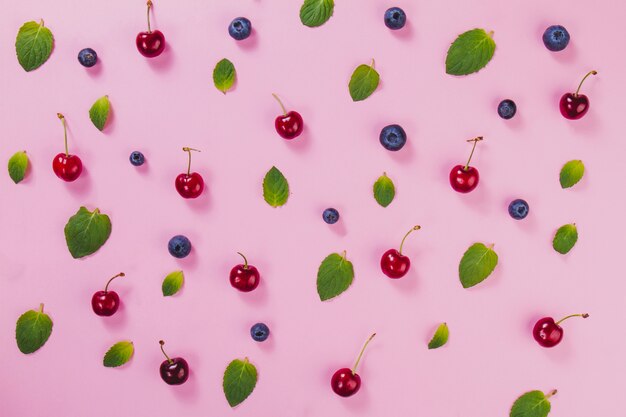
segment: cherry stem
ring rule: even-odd
[[[68,146],[67,137],[67,132],[66,121],[64,115],[60,113],[57,113],[57,117],[61,120],[64,128],[64,136],[65,152],[66,156],[69,156]]]
[[[368,338],[360,352],[358,356],[354,366],[352,369],[352,373],[353,375],[356,374],[356,370],[364,352],[366,348],[370,342],[376,335],[376,333],[374,333]]]
[[[39,312],[42,313],[43,313],[44,307],[44,303],[40,303]]]
[[[417,225],[416,225],[406,233],[401,242],[399,250],[399,253],[402,254],[402,249],[406,239],[409,235],[410,234],[414,231],[421,229],[421,226]]]
[[[104,292],[106,293],[108,289],[109,284],[116,278],[119,277],[125,277],[125,273],[121,272],[120,273],[116,275],[111,278],[110,278],[105,287]]]
[[[553,390],[549,392],[546,394],[545,395],[546,399],[548,399],[557,394],[558,391],[555,389],[553,389]]]
[[[279,97],[274,93],[272,93],[272,95],[278,102],[282,110],[284,115],[286,116],[287,115],[287,111],[285,107]]]
[[[148,0],[147,3],[147,19],[148,29],[148,33],[151,33],[150,15],[150,11],[153,6],[152,0]]]
[[[188,153],[188,167],[187,176],[191,175],[190,174],[191,160],[191,151],[201,152],[201,151],[196,149],[187,147],[183,147],[182,150]]]
[[[238,252],[237,252],[244,260],[244,264],[243,268],[247,270],[248,268],[248,263],[247,259],[242,253]]]
[[[574,96],[578,96],[580,90],[585,80],[591,75],[596,75],[598,71],[592,70],[585,75],[581,81],[575,93],[574,92]]]
[[[168,356],[164,350],[163,345],[164,347],[165,342],[162,340],[159,341],[159,342],[161,350],[166,358],[171,365],[173,362],[173,360]]]
[[[574,314],[567,316],[563,318],[554,324],[558,325],[564,321],[568,319],[573,317],[577,317],[588,318],[589,316],[589,314],[585,313],[583,314]]]
[[[483,138],[484,137],[480,136],[473,139],[467,140],[467,142],[474,142],[472,150],[468,159],[467,163],[463,169],[465,171],[467,171],[469,169],[469,165],[473,156],[476,146],[478,142],[483,140]]]

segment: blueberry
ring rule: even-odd
[[[270,330],[266,324],[262,323],[256,323],[251,327],[250,332],[251,336],[254,340],[258,342],[262,342],[266,340],[269,336],[270,334]]]
[[[252,29],[250,20],[246,18],[242,17],[238,17],[233,20],[230,24],[228,30],[231,37],[238,41],[243,40],[249,37]]]
[[[379,138],[381,143],[384,148],[390,151],[399,151],[405,145],[407,137],[405,132],[403,128],[396,124],[386,126],[382,129]]]
[[[508,211],[511,217],[517,220],[522,220],[528,215],[529,211],[529,205],[525,200],[521,199],[516,199],[509,204]]]
[[[325,209],[322,216],[324,221],[328,224],[335,224],[339,219],[339,213],[336,209],[332,208],[329,208]]]
[[[400,29],[404,27],[406,22],[406,14],[401,8],[397,7],[392,7],[385,12],[384,19],[385,24],[389,29],[396,30]]]
[[[145,158],[143,154],[139,151],[135,151],[130,154],[130,155],[129,159],[131,164],[135,166],[140,166],[144,164],[145,160]]]
[[[89,48],[85,48],[80,51],[78,55],[78,62],[85,67],[93,67],[97,62],[97,54],[93,49]]]
[[[551,51],[560,51],[564,50],[567,46],[570,40],[570,36],[566,28],[560,25],[553,25],[546,29],[543,35],[543,42],[547,49]]]
[[[497,109],[498,113],[500,117],[507,120],[512,118],[515,116],[517,108],[515,102],[509,99],[505,99],[500,102]]]
[[[190,240],[186,237],[182,235],[176,235],[169,240],[168,246],[168,250],[171,255],[177,258],[184,258],[190,254],[191,248],[191,244]]]

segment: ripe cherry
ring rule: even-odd
[[[170,385],[180,385],[186,382],[189,376],[189,366],[185,359],[180,357],[170,358],[165,352],[163,346],[165,342],[161,339],[159,343],[166,360],[161,363],[160,368],[160,374],[163,381]]]
[[[597,71],[593,70],[586,74],[584,78],[581,81],[575,93],[567,93],[562,96],[560,100],[559,106],[561,114],[566,118],[572,120],[576,120],[582,118],[587,112],[589,108],[589,100],[587,96],[579,93],[583,83],[590,75],[596,75]]]
[[[120,302],[119,295],[113,291],[108,291],[109,284],[116,278],[125,276],[126,275],[122,272],[109,279],[105,287],[104,291],[98,291],[93,294],[91,302],[93,310],[98,316],[111,316],[118,310]]]
[[[287,111],[282,102],[276,94],[272,94],[273,96],[278,102],[282,110],[283,114],[278,116],[275,120],[275,126],[276,130],[281,137],[288,140],[294,139],[302,133],[304,125],[303,124],[303,120],[300,114],[295,111]]]
[[[358,365],[367,346],[376,334],[374,333],[366,341],[352,369],[348,368],[341,368],[334,373],[331,379],[331,387],[336,394],[342,397],[349,397],[355,394],[360,389],[361,383],[361,378],[356,372]]]
[[[402,254],[402,248],[407,237],[414,231],[421,229],[422,226],[416,225],[406,233],[401,242],[399,250],[393,249],[387,250],[382,256],[380,264],[384,274],[393,279],[404,277],[410,268],[410,258]]]
[[[175,185],[178,192],[183,198],[190,199],[199,197],[204,190],[204,181],[201,175],[195,172],[191,173],[191,151],[201,152],[199,150],[187,147],[182,150],[188,153],[188,168],[187,173],[182,173],[177,176],[175,181]]]
[[[561,342],[563,335],[563,329],[559,324],[572,317],[580,317],[585,318],[589,317],[589,314],[574,314],[565,317],[557,322],[556,323],[552,317],[545,317],[541,319],[534,325],[533,332],[533,336],[534,338],[540,346],[548,348],[555,346]]]
[[[462,193],[468,193],[474,190],[477,186],[479,182],[479,173],[477,169],[469,165],[471,161],[474,151],[478,142],[483,140],[483,137],[477,137],[473,139],[467,140],[467,142],[474,142],[473,147],[468,162],[464,165],[466,166],[458,165],[452,168],[449,176],[450,184],[455,191]]]
[[[158,30],[152,31],[150,23],[150,11],[153,6],[152,0],[147,0],[147,16],[148,30],[138,34],[136,38],[136,45],[139,52],[145,57],[151,58],[159,56],[163,51],[165,47],[165,39],[163,33]]]
[[[257,268],[249,264],[245,256],[241,253],[237,252],[244,260],[244,264],[239,264],[232,268],[230,275],[230,282],[233,288],[235,288],[243,292],[250,292],[257,288],[261,279]]]
[[[73,182],[79,177],[82,172],[82,162],[78,156],[69,154],[67,139],[67,127],[65,118],[63,114],[57,112],[57,117],[61,120],[64,128],[64,133],[65,153],[60,153],[55,156],[52,163],[53,170],[57,177],[67,182]]]

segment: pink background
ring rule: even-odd
[[[620,416],[626,348],[623,261],[624,206],[623,165],[624,80],[623,29],[624,4],[608,0],[592,2],[412,1],[338,0],[334,17],[320,29],[305,28],[297,18],[301,1],[156,0],[154,26],[164,32],[169,46],[162,57],[149,61],[138,54],[133,38],[146,27],[144,1],[3,1],[0,17],[1,161],[26,148],[33,167],[26,181],[16,187],[6,174],[0,176],[0,352],[3,359],[0,395],[5,416],[141,416],[202,415],[279,416],[420,415],[434,417],[507,415],[512,402],[526,390],[558,388],[551,417]],[[493,61],[479,73],[460,79],[444,74],[445,51],[456,35],[475,26],[494,31],[497,48]],[[114,228],[108,243],[93,257],[73,261],[66,247],[62,230],[67,220],[82,205],[109,213]],[[21,23],[43,18],[57,41],[50,60],[35,72],[25,73],[15,59],[14,38]],[[317,267],[326,254],[346,250],[357,272],[353,286],[339,298],[321,303],[315,289]],[[480,286],[464,291],[458,280],[457,265],[464,250],[473,242],[494,243],[501,260],[493,276]],[[21,355],[14,341],[15,319],[43,301],[55,324],[47,345],[33,355]],[[232,412],[221,390],[222,373],[230,360],[249,356],[260,375],[255,392]],[[466,160],[470,147],[464,140],[484,134],[474,159],[483,179],[475,193],[461,196],[450,189],[447,178],[450,167]],[[538,317],[590,312],[590,319],[567,322],[563,344],[552,350],[541,349],[531,338],[531,326]],[[51,159],[62,150],[62,129],[55,113],[64,112],[70,127],[69,149],[80,156],[87,170],[75,184],[62,183],[51,171]],[[356,396],[345,400],[333,394],[328,382],[335,369],[352,364],[365,338],[377,331],[359,370],[364,385]],[[378,265],[381,252],[396,245],[414,223],[424,226],[404,246],[414,265],[406,278],[393,282],[382,275]],[[172,186],[175,176],[187,167],[182,145],[200,148],[192,166],[206,178],[207,192],[197,201],[183,201]],[[375,58],[382,85],[366,102],[352,103],[346,87],[353,68]],[[581,77],[592,68],[600,72],[583,86],[592,108],[581,122],[562,119],[556,105],[561,94],[575,89]],[[160,339],[165,339],[169,353],[186,357],[193,370],[187,385],[170,388],[159,379]],[[272,123],[279,111],[272,91],[304,116],[307,129],[300,139],[288,143],[277,136]],[[274,210],[261,199],[261,179],[273,164],[287,176],[293,193],[286,206]],[[128,275],[113,284],[124,305],[115,317],[102,320],[91,312],[90,296],[120,270]],[[240,260],[235,251],[243,251],[263,275],[257,292],[242,295],[229,287],[228,272]],[[101,358],[110,345],[125,338],[135,341],[135,358],[121,369],[104,369]],[[237,66],[237,87],[224,96],[212,86],[211,73],[215,63],[226,56]],[[557,226],[576,221],[581,239],[568,256],[553,252],[550,240]],[[550,54],[541,42],[542,31],[550,24],[565,24],[573,38],[566,52]],[[386,152],[377,141],[381,127],[398,122],[408,131],[408,145],[399,153]],[[105,133],[98,132],[88,119],[89,106],[103,94],[109,94],[115,114]],[[569,159],[583,159],[588,170],[582,182],[569,191],[559,188],[558,169]],[[384,210],[372,198],[371,185],[385,170],[397,186],[396,200]],[[255,32],[250,40],[238,44],[226,34],[229,21],[240,14],[251,19]],[[186,234],[195,246],[191,256],[179,262],[167,253],[167,240],[175,234]],[[187,279],[181,294],[167,299],[160,294],[163,276],[182,268]],[[386,7],[403,6],[410,22],[404,30],[392,33],[381,21]],[[451,333],[449,345],[433,352],[425,346],[438,323],[448,321]],[[506,214],[509,200],[524,197],[532,207],[528,219],[517,223]],[[101,59],[97,67],[86,71],[75,59],[82,47],[94,47]],[[499,119],[495,107],[502,98],[514,98],[520,110],[512,121]],[[273,334],[265,344],[254,343],[248,329],[256,321],[266,321]],[[323,223],[320,212],[329,205],[339,209],[342,221],[333,227]],[[127,159],[135,148],[145,153],[148,163],[137,170]]]

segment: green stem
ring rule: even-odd
[[[188,154],[188,169],[187,173],[188,177],[190,175],[191,159],[191,151],[194,151],[199,152],[201,151],[193,148],[185,147],[183,147],[183,151],[187,152]]]
[[[69,156],[68,145],[67,136],[67,132],[66,121],[64,115],[60,113],[57,113],[57,117],[61,120],[64,128],[64,136],[65,152],[66,156]]]
[[[358,356],[354,366],[352,369],[352,373],[353,375],[356,374],[356,370],[364,352],[366,348],[370,342],[376,335],[376,333],[374,333],[368,338],[360,352],[360,354]]]
[[[556,325],[558,325],[564,321],[570,318],[575,317],[580,317],[585,318],[589,317],[589,314],[585,313],[583,314],[575,314],[569,315],[556,322]]]
[[[148,0],[147,3],[147,19],[148,29],[148,33],[151,33],[150,15],[150,11],[153,5],[152,0]]]
[[[580,90],[585,80],[591,75],[596,75],[597,73],[597,71],[593,70],[589,72],[588,72],[581,81],[575,93],[574,92],[574,96],[578,96]]]
[[[274,93],[272,93],[272,95],[278,102],[282,110],[284,115],[286,116],[287,115],[287,111],[285,107],[279,97]]]
[[[164,347],[165,342],[162,340],[159,341],[159,342],[161,350],[168,361],[171,365],[173,363],[172,359],[168,356],[164,350],[163,345]]]
[[[421,226],[417,225],[416,225],[406,233],[401,242],[400,248],[399,249],[399,253],[402,254],[402,249],[406,239],[409,235],[410,234],[414,231],[421,229]]]
[[[242,253],[238,252],[237,252],[244,260],[244,267],[242,268],[247,269],[248,269],[248,263],[247,259]]]
[[[40,303],[39,310],[40,313],[43,313],[44,307],[44,303]]]
[[[371,68],[375,68],[375,59],[372,58],[371,64],[370,66]]]
[[[108,290],[108,287],[111,282],[112,281],[116,278],[119,277],[123,277],[126,275],[122,272],[118,274],[109,279],[109,280],[106,285],[104,290],[105,294]]]
[[[476,146],[478,142],[483,140],[483,138],[484,137],[480,136],[473,139],[467,140],[467,142],[474,142],[472,150],[468,159],[467,163],[463,169],[465,171],[467,171],[469,169],[469,165],[473,156]]]

